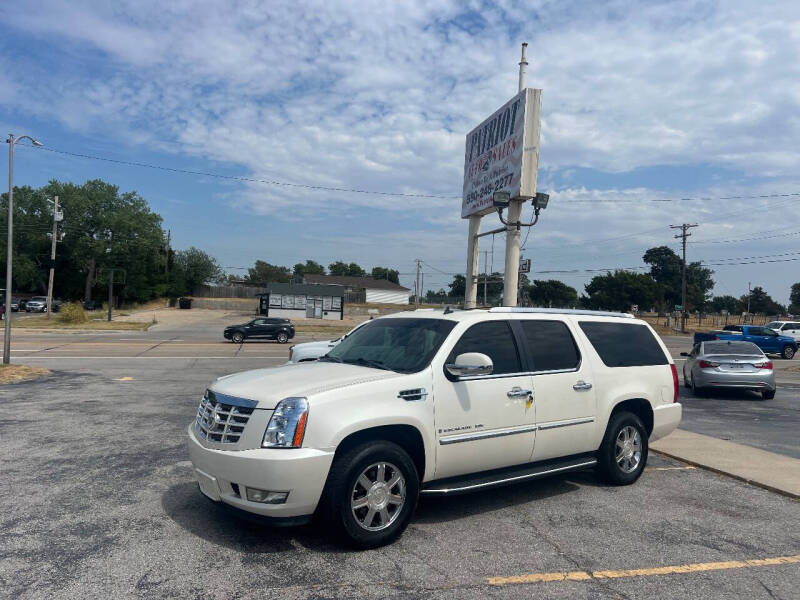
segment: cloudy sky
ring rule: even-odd
[[[9,0],[0,6],[0,129],[35,136],[51,149],[220,175],[225,178],[162,171],[25,148],[16,152],[15,183],[39,186],[53,178],[80,182],[99,177],[142,194],[163,217],[177,247],[203,246],[233,273],[259,259],[290,266],[309,257],[325,264],[339,259],[398,268],[409,286],[416,257],[425,261],[425,287],[441,288],[465,267],[466,222],[459,218],[465,134],[516,93],[520,42],[529,41],[529,86],[544,89],[539,189],[551,194],[551,203],[527,239],[524,255],[533,258],[535,272],[642,267],[641,254],[654,244],[678,247],[671,224],[696,221],[688,259],[707,261],[716,272],[716,294],[741,295],[750,281],[786,303],[790,287],[800,276],[800,101],[800,9],[795,1],[549,2],[336,2],[121,0],[116,2]],[[558,278],[582,290],[592,272],[536,274],[536,278]],[[251,180],[406,194],[393,196],[274,185]],[[502,270],[504,239],[494,240],[494,270]],[[484,218],[484,229],[497,227],[496,216]],[[485,238],[481,250],[492,250],[492,238]]]

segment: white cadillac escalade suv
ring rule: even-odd
[[[673,431],[681,420],[676,369],[664,345],[647,324],[626,314],[540,309],[495,308],[490,310],[444,311],[421,310],[378,318],[362,326],[318,361],[239,373],[217,379],[204,394],[195,420],[189,427],[189,452],[202,493],[225,506],[260,515],[276,524],[300,524],[316,515],[345,539],[358,547],[373,547],[395,540],[409,524],[420,494],[439,495],[462,493],[590,467],[614,485],[635,483],[647,463],[648,443]]]

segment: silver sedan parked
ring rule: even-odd
[[[728,388],[758,391],[764,400],[774,398],[776,389],[773,362],[754,344],[749,342],[717,340],[702,342],[695,345],[690,353],[684,352],[680,354],[687,357],[683,367],[684,386],[691,388],[693,395],[701,395],[705,390],[713,388]]]

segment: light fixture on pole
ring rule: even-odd
[[[11,330],[10,326],[11,314],[10,309],[12,301],[12,268],[13,262],[12,258],[13,244],[13,168],[14,146],[20,141],[27,139],[35,146],[42,146],[42,144],[30,136],[26,135],[17,138],[11,133],[6,141],[9,145],[9,167],[8,216],[7,251],[6,294],[5,305],[6,309],[4,333],[3,354],[3,364],[10,364],[10,340]]]

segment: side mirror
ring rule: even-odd
[[[454,363],[445,364],[446,371],[451,375],[457,377],[462,377],[488,375],[492,373],[493,369],[493,364],[491,359],[486,354],[470,352],[472,353],[464,353],[457,356]]]
[[[689,356],[689,353],[687,352],[682,352],[681,351],[680,356],[687,357]]]

